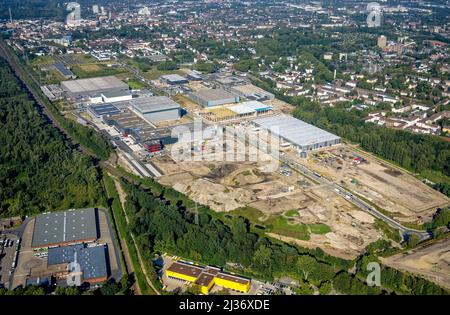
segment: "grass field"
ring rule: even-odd
[[[158,79],[161,75],[170,74],[178,74],[182,75],[183,73],[183,72],[179,70],[165,71],[158,70],[155,65],[151,70],[150,70],[144,73],[144,77],[150,80],[154,80]]]
[[[259,210],[258,209],[247,206],[248,207],[244,207],[236,209],[228,213],[234,216],[241,216],[248,219],[250,221],[254,223],[256,223],[260,222],[260,218],[264,216],[264,214]]]
[[[293,224],[289,222],[286,218],[277,216],[279,217],[271,217],[265,222],[267,227],[270,232],[278,234],[284,236],[296,238],[302,240],[308,240],[310,239],[308,230],[308,226],[304,224]]]
[[[146,87],[146,85],[140,81],[131,79],[127,81],[128,86],[132,89],[135,90],[141,89]]]
[[[331,228],[328,225],[319,223],[320,224],[312,224],[308,225],[309,229],[310,229],[311,233],[316,234],[325,234],[329,232],[331,232]]]
[[[294,209],[290,210],[289,210],[283,214],[286,216],[289,217],[293,217],[298,215],[298,211]]]
[[[450,178],[440,172],[431,170],[425,170],[421,172],[420,176],[429,180],[435,183],[443,183],[450,184]]]
[[[77,65],[72,67],[72,71],[77,77],[81,79],[84,78],[88,78],[101,76],[105,76],[114,75],[126,72],[126,70],[122,68],[114,67],[108,67],[107,65],[98,63],[99,64],[89,64]]]

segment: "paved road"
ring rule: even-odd
[[[405,227],[398,222],[376,209],[354,194],[348,191],[341,186],[325,178],[309,169],[305,166],[295,161],[284,156],[279,156],[269,152],[269,148],[264,149],[254,141],[250,143],[250,144],[261,149],[275,158],[291,167],[305,176],[317,182],[322,185],[328,186],[333,191],[347,200],[359,208],[369,213],[375,217],[385,222],[390,226],[400,231],[403,238],[406,235],[417,235],[421,241],[425,240],[431,237],[430,233]]]

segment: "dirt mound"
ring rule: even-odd
[[[214,168],[209,174],[205,176],[206,178],[215,179],[220,179],[227,176],[233,172],[238,168],[237,165],[228,163],[224,164],[221,164]]]

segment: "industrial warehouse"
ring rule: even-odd
[[[55,283],[59,286],[72,285],[80,286],[84,283],[95,284],[106,281],[110,277],[118,280],[122,274],[119,258],[107,214],[103,209],[85,208],[58,212],[40,214],[30,220],[24,227],[24,232],[18,258],[18,262],[14,274],[12,287],[29,284]]]
[[[96,209],[92,208],[86,208],[88,209],[72,210],[61,212],[46,213],[38,215],[35,220],[32,242],[32,248],[46,248],[52,246],[58,246],[82,242],[93,242],[98,238],[97,221],[97,216]]]
[[[237,85],[230,88],[230,91],[240,96],[240,97],[244,97],[249,100],[253,100],[262,101],[272,100],[275,98],[274,94],[273,94],[262,89],[252,84],[246,84],[242,85]]]
[[[78,100],[84,99],[85,100],[91,97],[97,97],[101,95],[101,93],[112,92],[117,93],[121,91],[128,91],[129,89],[128,85],[120,80],[113,76],[106,76],[104,77],[100,77],[84,79],[65,81],[61,82],[61,87],[64,92],[69,99]]]
[[[209,266],[205,267],[196,266],[191,264],[179,261],[175,261],[170,267],[165,270],[165,275],[170,278],[180,280],[187,281],[198,287],[201,293],[205,294],[209,294],[214,285],[216,285],[228,289],[243,293],[248,293],[250,289],[250,280],[248,279],[228,274],[221,272],[219,268]]]
[[[204,107],[209,107],[216,106],[233,103],[238,103],[240,99],[238,95],[232,93],[221,89],[202,89],[198,91],[187,94],[193,101],[200,105]]]
[[[181,107],[179,104],[164,96],[155,96],[153,97],[139,98],[133,99],[130,103],[133,108],[144,118],[152,122],[158,122],[168,120],[175,120],[180,118],[181,114]]]
[[[166,75],[162,75],[160,78],[161,82],[171,85],[176,85],[185,84],[189,82],[187,79],[177,74],[170,74]]]
[[[108,274],[107,259],[106,257],[107,245],[88,246],[81,244],[75,244],[77,245],[49,248],[48,253],[48,267],[53,266],[57,267],[59,265],[64,268],[69,264],[78,264],[79,271],[81,274],[81,278],[77,279],[80,282],[75,285],[80,285],[84,282],[95,283],[107,281]]]
[[[278,115],[276,116],[258,118],[252,121],[254,125],[263,129],[277,136],[300,152],[304,152],[337,145],[341,143],[341,138],[335,135],[309,124],[290,116],[284,115]]]
[[[164,96],[153,96],[149,97],[143,97],[133,98],[128,100],[89,106],[88,111],[93,118],[102,119],[104,120],[104,117],[116,115],[127,110],[131,110],[138,116],[152,123],[157,123],[162,121],[179,119],[181,116],[181,107],[179,104]]]

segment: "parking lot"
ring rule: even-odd
[[[18,246],[18,240],[17,236],[10,234],[0,234],[0,284],[8,288],[9,288],[12,278],[12,274],[14,270],[16,261],[16,254]]]

